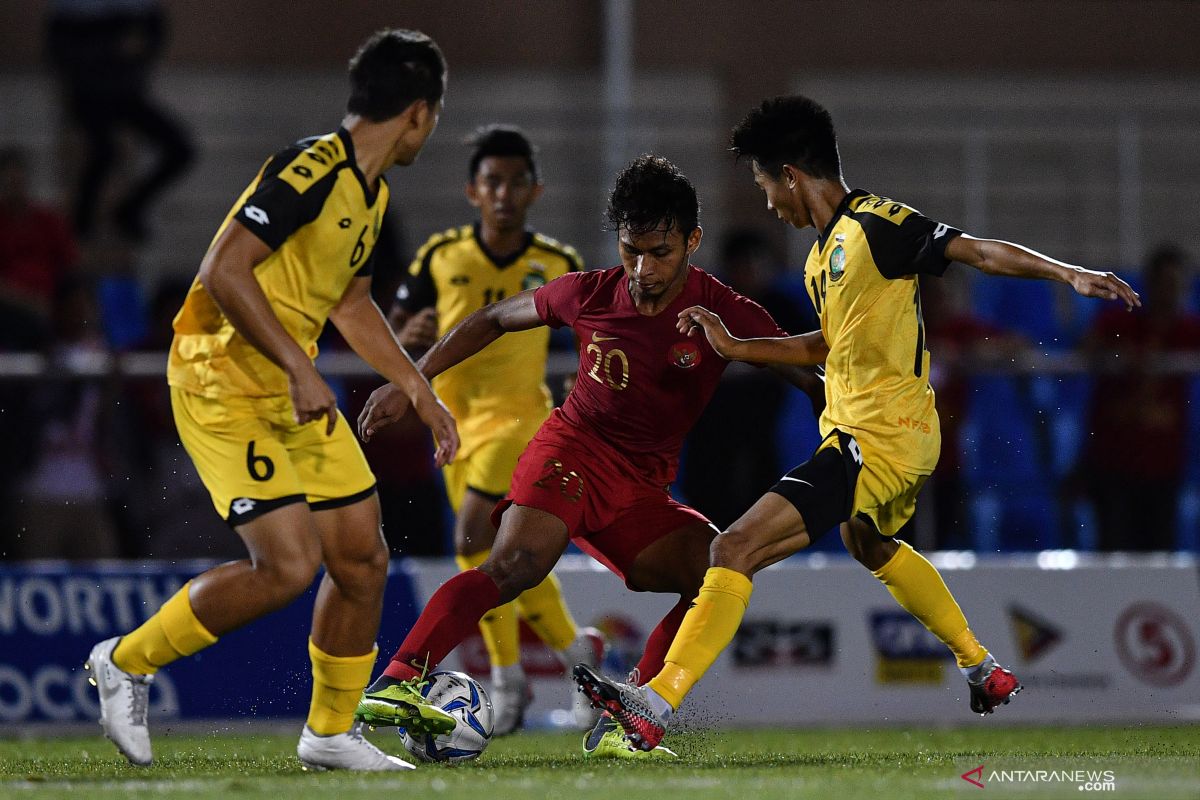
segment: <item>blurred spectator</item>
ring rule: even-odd
[[[6,329],[30,324],[30,317],[48,320],[53,300],[60,284],[75,268],[78,258],[75,242],[65,217],[50,207],[39,204],[31,197],[28,153],[22,147],[0,147],[0,303],[3,307],[3,318],[16,313],[17,320],[8,319],[0,325]],[[24,342],[19,330],[0,334],[0,346],[26,345],[18,349],[31,349],[35,342]]]
[[[942,445],[936,469],[923,490],[922,498],[932,510],[932,531],[921,531],[922,517],[918,511],[912,538],[921,547],[933,549],[970,549],[972,545],[967,489],[963,471],[962,431],[970,400],[970,376],[965,367],[973,363],[1007,360],[1026,346],[1021,338],[981,319],[971,309],[967,277],[951,269],[941,279],[928,279],[920,281],[922,309],[927,347],[931,355],[930,383],[936,394],[936,406],[941,427]]]
[[[74,202],[73,216],[77,233],[84,238],[92,237],[106,182],[117,163],[118,134],[127,129],[143,136],[157,150],[157,159],[148,172],[132,181],[115,208],[113,217],[120,235],[132,241],[143,241],[148,234],[146,217],[156,196],[187,169],[195,153],[183,127],[151,97],[151,74],[166,41],[166,20],[158,0],[52,0],[47,21],[47,54],[61,81],[68,112],[85,137],[87,150]]]
[[[17,487],[17,533],[8,553],[13,558],[96,558],[117,556],[119,551],[117,532],[108,507],[108,484],[111,470],[106,462],[110,443],[107,434],[113,397],[110,380],[80,380],[58,377],[33,384],[39,431],[36,447]],[[74,277],[61,284],[54,303],[52,339],[48,354],[54,366],[81,365],[107,352],[90,286]]]
[[[778,421],[789,387],[779,378],[767,370],[736,364],[730,367],[688,439],[682,458],[680,486],[688,501],[721,528],[727,527],[752,505],[779,477],[781,470],[777,445]],[[787,333],[802,333],[819,326],[813,313],[779,285],[784,266],[767,237],[755,229],[732,230],[722,243],[717,274],[735,290],[763,305]]]
[[[1187,448],[1188,380],[1186,376],[1154,374],[1149,367],[1154,356],[1187,351],[1200,352],[1200,318],[1183,310],[1189,276],[1185,253],[1167,244],[1151,254],[1144,272],[1145,291],[1144,306],[1129,312],[1111,305],[1098,316],[1084,343],[1086,351],[1097,358],[1100,368],[1118,370],[1104,373],[1097,380],[1090,411],[1090,437],[1084,452],[1083,474],[1097,514],[1099,548],[1106,550],[1170,550],[1175,544],[1177,510]]]

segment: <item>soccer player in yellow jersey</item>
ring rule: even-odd
[[[328,318],[363,359],[401,389],[438,438],[438,463],[451,461],[459,444],[454,421],[398,343],[369,293],[372,253],[389,196],[384,170],[413,163],[438,121],[445,87],[446,64],[436,44],[422,33],[386,29],[370,37],[350,62],[351,95],[339,130],[302,141],[272,156],[237,200],[215,236],[175,323],[167,374],[178,433],[221,515],[244,541],[250,557],[219,566],[191,580],[138,629],[95,645],[86,664],[100,693],[101,722],[106,734],[133,764],[146,765],[153,759],[146,718],[149,686],[157,669],[215,643],[218,637],[291,602],[308,588],[321,565],[326,571],[317,594],[309,643],[313,682],[310,710],[297,751],[306,768],[387,771],[412,767],[367,743],[353,719],[354,708],[372,670],[388,560],[374,480],[351,429],[337,410],[335,396],[314,366],[317,340]],[[409,727],[444,732],[454,728],[451,716],[412,704]]]
[[[914,513],[917,494],[937,462],[940,440],[921,315],[919,275],[940,276],[953,260],[989,274],[1055,280],[1071,285],[1081,295],[1141,305],[1137,294],[1117,276],[1058,262],[1018,245],[973,237],[927,218],[901,203],[845,185],[833,125],[829,112],[809,98],[796,96],[771,99],[752,111],[732,133],[733,151],[750,161],[756,184],[765,192],[768,209],[794,228],[814,227],[820,233],[805,266],[805,281],[821,323],[820,330],[788,338],[734,339],[714,313],[695,305],[679,313],[680,332],[702,333],[722,357],[762,364],[826,365],[826,407],[819,422],[824,439],[810,460],[790,472],[713,543],[708,573],[671,646],[661,672],[641,688],[609,681],[583,667],[575,675],[593,701],[611,711],[635,743],[647,750],[656,746],[685,695],[732,639],[748,605],[754,573],[808,546],[813,539],[838,524],[846,549],[886,586],[897,602],[947,645],[969,684],[971,710],[986,715],[1021,689],[1020,683],[980,645],[934,566],[894,535]]]
[[[507,126],[488,126],[473,135],[466,196],[479,213],[479,222],[433,235],[419,251],[396,297],[400,339],[407,349],[427,348],[474,311],[584,267],[575,249],[526,228],[527,212],[543,191],[534,147],[522,130]],[[490,518],[495,505],[507,494],[518,457],[551,411],[551,395],[544,381],[550,330],[539,328],[506,337],[433,379],[434,388],[456,418],[462,443],[455,462],[443,468],[447,494],[456,516],[454,536],[457,564],[465,571],[487,561],[496,533]],[[563,601],[557,579],[551,574],[542,583],[485,615],[479,625],[490,658],[496,734],[508,734],[520,726],[532,695],[520,663],[518,617],[526,621],[567,666],[580,662],[596,665],[602,656],[603,640],[595,629],[578,629]],[[589,728],[595,719],[584,697],[574,692],[576,721],[579,728]]]

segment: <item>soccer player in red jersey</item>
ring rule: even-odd
[[[767,311],[688,262],[701,243],[696,192],[687,178],[665,158],[643,155],[621,171],[609,202],[608,219],[618,236],[621,267],[566,275],[536,289],[479,309],[446,334],[419,363],[430,378],[458,364],[506,333],[543,326],[572,327],[580,343],[579,379],[562,408],[553,411],[519,459],[509,492],[492,514],[499,531],[488,561],[449,580],[435,594],[382,675],[365,693],[357,715],[369,724],[393,724],[396,695],[412,698],[409,689],[473,631],[484,613],[543,581],[572,540],[636,590],[679,594],[681,599],[651,634],[634,675],[653,675],[661,669],[667,647],[703,581],[715,529],[705,517],[669,496],[684,439],[709,400],[727,364],[704,339],[691,339],[677,331],[677,313],[696,304],[718,310],[731,329],[748,338],[783,335]],[[358,422],[364,439],[405,411],[405,396],[390,384],[374,392]],[[585,741],[585,751],[610,755],[636,755],[611,718],[604,716]],[[814,372],[784,366],[783,375],[812,394],[823,392]]]

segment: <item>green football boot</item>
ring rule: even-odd
[[[583,747],[584,756],[590,758],[609,758],[648,761],[668,761],[678,758],[676,753],[661,745],[648,752],[637,748],[629,742],[620,726],[612,716],[605,711],[594,727],[584,738]]]
[[[355,712],[355,719],[371,727],[400,727],[417,734],[445,734],[453,731],[457,723],[454,717],[427,701],[422,692],[429,684],[419,677],[405,681],[396,681],[375,689],[370,687],[364,692]]]

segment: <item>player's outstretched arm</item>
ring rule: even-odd
[[[829,351],[820,330],[788,337],[741,339],[731,336],[718,315],[700,306],[693,306],[679,313],[678,326],[681,333],[692,337],[702,330],[711,345],[718,354],[727,359],[770,365],[812,366],[824,363]]]
[[[451,462],[457,452],[459,441],[455,422],[448,410],[435,395],[426,378],[420,372],[400,345],[382,313],[370,295],[370,277],[358,277],[353,280],[341,300],[330,313],[330,318],[351,348],[382,376],[403,396],[405,408],[410,402],[420,418],[434,433],[437,445],[435,461],[439,467]]]
[[[332,433],[337,419],[336,398],[307,355],[287,332],[276,316],[253,274],[254,267],[270,255],[271,248],[236,220],[232,220],[206,254],[199,271],[198,279],[239,333],[256,348],[287,373],[295,420],[301,424],[326,417],[327,433]]]
[[[1112,272],[1094,271],[1055,260],[1023,246],[1003,241],[978,238],[963,234],[947,243],[945,250],[946,257],[973,267],[987,274],[1053,280],[1068,284],[1078,293],[1084,296],[1124,302],[1128,309],[1141,306],[1140,297],[1128,284]]]
[[[430,379],[470,357],[507,332],[527,330],[545,324],[537,313],[531,290],[487,306],[469,315],[442,337],[418,362],[418,366],[426,378]],[[368,400],[358,420],[360,435],[366,442],[379,430],[402,416],[407,407],[407,397],[393,385],[388,384],[374,391]]]

